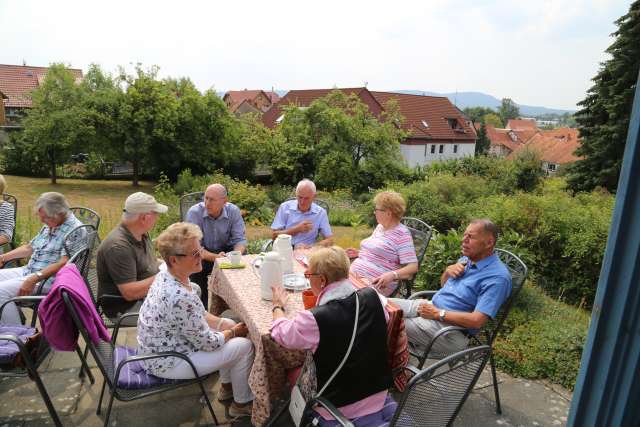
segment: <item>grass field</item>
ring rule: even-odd
[[[49,178],[35,178],[4,175],[7,182],[6,192],[17,197],[18,201],[18,219],[17,230],[18,242],[27,242],[35,235],[42,225],[34,211],[34,202],[42,192],[55,191],[64,194],[71,206],[81,206],[88,207],[96,211],[101,217],[100,234],[102,238],[119,223],[124,203],[127,196],[136,191],[142,191],[153,194],[154,182],[141,182],[140,187],[133,187],[130,181],[66,179],[59,179],[57,185],[51,185]],[[343,247],[358,246],[361,239],[368,236],[372,230],[365,227],[334,227],[335,242]],[[270,231],[268,226],[260,227],[247,227],[247,238],[251,240],[268,238]]]

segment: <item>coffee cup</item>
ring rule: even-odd
[[[240,251],[231,251],[226,254],[229,259],[231,263],[231,264],[236,265],[240,264],[242,260],[242,255]]]
[[[317,296],[310,290],[306,290],[302,292],[302,298],[303,304],[305,309],[310,309],[316,306],[317,300]]]

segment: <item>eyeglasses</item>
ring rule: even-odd
[[[321,274],[306,272],[304,274],[305,279],[306,278],[310,278],[314,276],[322,276]]]
[[[195,258],[203,256],[202,255],[202,253],[204,249],[205,248],[201,247],[197,249],[192,253],[190,254],[181,254],[179,253],[173,255],[175,256],[189,256],[189,255]]]
[[[387,209],[375,208],[374,209],[374,213],[377,212],[385,212],[386,210]]]

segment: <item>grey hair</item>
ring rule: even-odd
[[[315,195],[316,191],[316,187],[313,181],[312,181],[308,179],[303,179],[297,184],[296,191],[296,195],[302,188],[306,187],[310,189]]]
[[[469,223],[474,224],[481,224],[483,227],[483,231],[492,235],[494,239],[494,247],[499,237],[499,232],[497,227],[490,219],[486,218],[482,218],[480,219],[474,219]]]
[[[61,193],[55,192],[46,192],[41,194],[35,203],[35,209],[37,213],[41,208],[44,212],[46,217],[50,218],[54,218],[60,215],[66,215],[69,211],[69,206],[65,198]]]
[[[122,221],[125,222],[131,222],[135,220],[141,215],[143,215],[141,213],[137,213],[123,212],[122,217]]]

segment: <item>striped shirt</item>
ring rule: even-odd
[[[411,234],[408,228],[404,224],[399,224],[392,229],[384,230],[382,225],[378,225],[369,238],[362,240],[358,258],[351,264],[350,271],[366,278],[372,280],[389,271],[396,270],[404,265],[412,263],[417,263],[417,258]],[[395,283],[388,287],[390,293],[395,288]]]
[[[13,205],[5,201],[0,204],[0,235],[5,236],[10,243],[12,240],[15,227],[14,213],[14,209]],[[0,253],[2,253],[2,248],[0,248]]]

